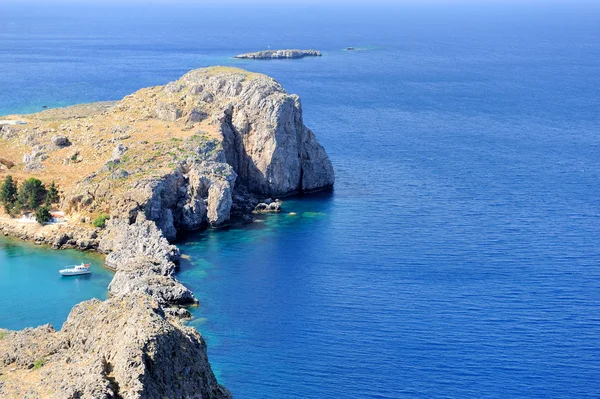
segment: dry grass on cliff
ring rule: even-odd
[[[0,180],[10,174],[20,182],[32,176],[38,178],[47,184],[54,180],[63,192],[67,192],[78,182],[101,169],[112,158],[112,151],[118,144],[122,144],[128,148],[127,155],[128,168],[135,169],[137,165],[149,164],[153,167],[168,163],[169,152],[177,151],[178,142],[191,137],[201,130],[206,137],[218,138],[217,130],[208,119],[191,127],[182,120],[167,122],[153,118],[155,97],[160,95],[160,87],[140,90],[117,103],[101,103],[81,105],[59,109],[53,109],[34,114],[5,116],[0,119],[19,120],[26,121],[25,125],[9,126],[12,132],[8,138],[3,140],[0,133],[0,156],[16,165],[9,169],[3,165],[0,169]],[[43,152],[46,159],[41,160],[42,169],[27,170],[24,157],[37,149]],[[55,146],[52,142],[53,136],[66,136],[72,144],[63,148]]]

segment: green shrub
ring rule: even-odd
[[[35,213],[35,218],[38,223],[42,225],[43,225],[49,222],[52,218],[50,211],[48,207],[44,205],[38,208]]]
[[[118,168],[118,164],[114,161],[110,161],[106,163],[106,168],[111,172]]]
[[[43,358],[41,358],[34,361],[33,369],[35,370],[41,368],[45,363],[45,359]]]
[[[0,331],[0,340],[4,339],[8,334],[6,331]]]
[[[111,217],[107,214],[101,214],[93,220],[92,224],[96,227],[99,228],[104,228],[106,224],[106,221]]]

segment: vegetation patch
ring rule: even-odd
[[[44,358],[40,358],[36,360],[35,360],[33,365],[33,369],[35,370],[39,369],[45,365],[46,361]]]
[[[92,223],[95,227],[100,228],[104,228],[106,225],[106,221],[111,218],[110,217],[109,215],[104,213],[95,218]]]
[[[52,218],[50,211],[51,205],[60,202],[60,197],[58,189],[53,181],[47,190],[45,186],[39,179],[31,177],[19,184],[10,174],[0,184],[0,204],[3,205],[5,212],[13,217],[18,217],[27,212],[33,212],[37,221],[41,224],[49,222]]]

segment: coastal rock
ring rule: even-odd
[[[254,209],[255,214],[256,213],[277,213],[281,211],[281,207],[282,203],[280,200],[271,201],[270,199],[256,205]]]
[[[122,218],[134,218],[137,213],[141,212],[147,220],[154,221],[165,237],[169,240],[175,240],[178,229],[187,230],[194,230],[206,225],[221,226],[229,220],[232,201],[232,192],[237,176],[232,167],[224,162],[224,155],[216,150],[211,159],[203,160],[184,161],[174,171],[159,178],[138,181],[118,199],[112,207],[114,214]]]
[[[186,305],[198,303],[191,291],[178,282],[172,275],[174,268],[169,269],[165,269],[165,265],[158,259],[147,257],[139,256],[124,261],[124,263],[120,264],[115,275],[108,288],[110,297],[124,295],[136,292],[140,292],[151,296],[159,303],[164,306],[170,306],[174,304],[181,305]]]
[[[289,49],[284,50],[266,50],[257,52],[241,54],[234,57],[240,59],[257,59],[261,60],[270,59],[295,59],[307,57],[318,57],[322,56],[322,52],[315,50],[307,50]]]
[[[105,260],[105,265],[113,269],[119,270],[120,266],[124,264],[129,260],[138,257],[143,257],[157,260],[161,265],[161,274],[166,275],[172,273],[175,268],[175,262],[179,262],[180,254],[178,248],[167,241],[162,232],[153,221],[145,220],[141,214],[134,223],[130,225],[127,220],[121,219],[110,219],[107,223],[107,227],[101,238],[99,248],[100,251],[108,254]]]
[[[162,232],[153,221],[146,220],[140,214],[134,224],[129,224],[128,220],[118,219],[110,220],[100,242],[100,250],[108,253],[104,264],[117,271],[109,286],[109,296],[125,295],[134,292],[141,292],[151,296],[162,305],[169,306],[174,305],[187,305],[197,302],[192,292],[175,279],[174,275],[180,256],[178,248],[167,241]]]
[[[0,394],[1,398],[45,397],[54,399],[71,398],[191,398],[222,399],[231,398],[231,394],[223,387],[219,385],[208,362],[205,343],[202,337],[195,329],[170,322],[159,304],[145,294],[132,294],[109,299],[103,302],[95,299],[75,305],[61,331],[56,331],[49,325],[8,334],[0,342]]]
[[[97,229],[91,227],[60,225],[53,225],[41,226],[38,224],[20,224],[17,220],[9,219],[7,220],[0,220],[0,234],[34,242],[37,244],[45,244],[51,246],[56,249],[65,249],[94,250],[98,248],[99,244],[98,233]]]
[[[320,191],[323,187],[328,187],[333,185],[334,177],[334,172],[333,167],[324,148],[318,142],[313,132],[309,129],[305,127],[302,134],[301,166],[302,172],[301,187],[304,192]]]
[[[217,181],[212,184],[211,185],[209,190],[207,216],[211,226],[216,227],[224,225],[229,220],[231,207],[232,207],[232,191],[230,182],[226,181]]]
[[[264,75],[252,74],[234,68],[222,68],[217,71],[211,68],[192,71],[182,77],[179,81],[185,88],[178,94],[183,96],[185,102],[192,102],[193,98],[187,99],[183,93],[190,92],[190,97],[194,87],[203,87],[203,93],[210,93],[214,99],[211,109],[217,117],[214,124],[219,129],[226,161],[235,169],[239,182],[253,192],[265,195],[282,196],[304,191],[311,191],[331,187],[334,182],[333,168],[327,154],[314,135],[303,123],[301,103],[298,96],[287,94],[280,84]]]
[[[168,240],[176,240],[177,230],[193,230],[206,227],[220,227],[228,224],[232,217],[244,221],[258,203],[244,195],[233,196],[238,186],[255,196],[282,196],[332,187],[335,174],[327,154],[314,135],[303,123],[301,103],[298,96],[289,94],[272,78],[234,68],[216,67],[191,71],[178,80],[165,86],[143,89],[125,98],[111,108],[100,107],[91,122],[80,118],[65,122],[61,126],[75,136],[78,129],[85,129],[83,136],[95,151],[88,151],[89,147],[74,146],[74,155],[64,162],[68,170],[83,169],[96,159],[104,161],[95,169],[91,169],[71,188],[63,187],[64,199],[60,206],[67,211],[95,215],[108,212],[114,219],[128,219],[131,224],[139,214],[154,222]],[[102,125],[103,118],[107,119],[104,129],[108,137],[95,137],[87,132],[96,125]],[[30,168],[42,167],[37,153],[29,156]],[[115,134],[125,134],[124,139],[111,149],[107,144],[116,142]],[[51,132],[52,128],[34,126],[37,132]],[[148,128],[154,133],[143,135]],[[77,111],[70,108],[68,113],[73,114]]]

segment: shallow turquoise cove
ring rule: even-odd
[[[103,267],[103,257],[90,253],[84,253],[73,250],[59,251],[14,239],[0,238],[0,328],[19,329],[50,323],[57,329],[61,327],[73,305],[86,299],[95,298],[104,299],[113,273]],[[57,272],[66,266],[82,263],[91,263],[92,274],[84,276],[64,277]]]

